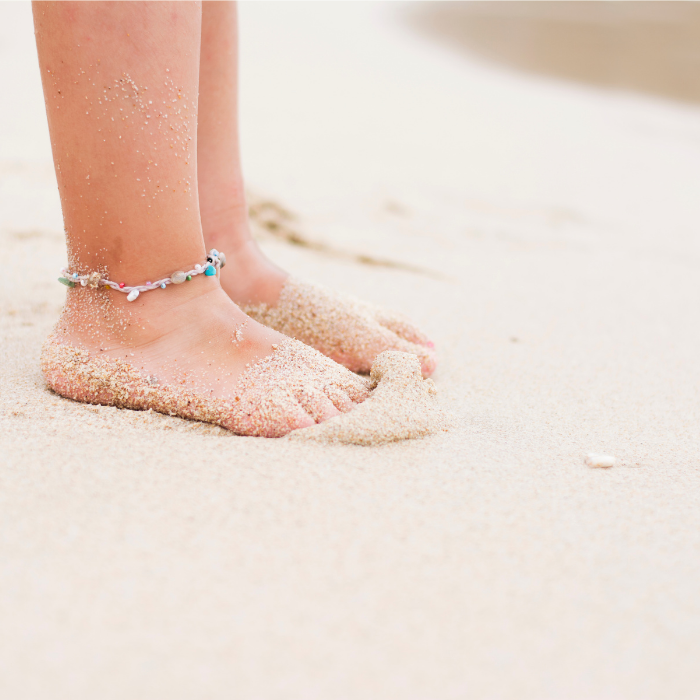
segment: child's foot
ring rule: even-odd
[[[436,355],[433,343],[408,319],[399,314],[385,310],[349,296],[344,296],[322,286],[305,282],[292,278],[267,260],[254,242],[250,240],[228,256],[228,265],[222,273],[222,287],[244,312],[262,324],[303,342],[354,372],[368,373],[376,356],[387,349],[413,353],[420,359],[423,376],[430,376],[436,368]]]
[[[352,297],[340,295],[322,286],[301,281],[290,277],[286,281],[274,306],[263,304],[255,306],[242,306],[245,313],[262,324],[299,340],[355,372],[368,373],[377,355],[385,350],[395,350],[412,353],[418,356],[424,377],[432,374],[435,368],[435,355],[429,340],[407,320],[396,314],[387,312]]]
[[[314,350],[248,319],[222,291],[218,282],[201,278],[182,286],[168,288],[167,292],[149,292],[130,304],[123,295],[109,290],[70,289],[67,305],[54,333],[45,346],[41,363],[49,386],[61,395],[80,401],[161,412],[216,423],[239,434],[278,437],[295,429],[307,427],[348,411],[368,396],[368,383]]]

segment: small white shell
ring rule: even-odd
[[[180,284],[186,282],[186,275],[183,271],[178,271],[173,273],[170,279],[173,284]]]
[[[590,453],[585,457],[585,462],[588,466],[596,468],[609,468],[614,466],[616,460],[614,456]]]
[[[139,295],[139,291],[135,289],[128,293],[127,300],[130,302],[134,301]]]
[[[222,268],[225,266],[226,262],[226,257],[224,253],[220,252],[219,253],[218,257],[220,261],[220,267]]]

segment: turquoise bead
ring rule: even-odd
[[[205,276],[212,276],[216,275],[216,269],[214,266],[210,265],[206,268],[205,272]]]

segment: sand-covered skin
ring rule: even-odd
[[[242,310],[257,321],[286,335],[295,338],[312,347],[355,372],[369,373],[374,360],[382,351],[393,350],[412,353],[419,358],[423,375],[428,376],[434,371],[436,363],[432,343],[411,321],[400,314],[382,309],[351,296],[340,294],[323,286],[289,277],[284,286],[276,305],[241,306]]]
[[[372,393],[370,397],[350,412],[334,418],[315,426],[291,432],[287,439],[350,444],[370,445],[426,436],[447,428],[449,419],[437,404],[437,391],[432,380],[423,379],[419,362],[415,355],[394,351],[385,351],[377,357],[372,367],[370,377]]]
[[[437,406],[435,386],[431,380],[422,378],[418,359],[412,354],[388,351],[377,357],[369,380],[356,375],[299,341],[288,339],[276,347],[271,355],[251,365],[237,381],[230,399],[206,397],[203,392],[173,383],[162,383],[154,376],[138,370],[127,361],[103,356],[95,357],[86,350],[63,343],[51,336],[43,346],[42,369],[48,385],[59,395],[83,402],[138,410],[150,410],[169,415],[218,425],[240,435],[264,437],[281,437],[291,433],[295,439],[337,443],[369,445],[427,436],[445,427],[445,416]],[[342,414],[324,422],[324,399],[330,399]],[[318,425],[297,430],[299,413],[311,415]]]
[[[141,372],[125,361],[108,357],[95,357],[86,350],[64,344],[51,336],[44,345],[41,362],[44,375],[49,386],[60,395],[88,403],[140,410],[150,410],[174,416],[216,424],[240,435],[268,437],[282,437],[297,427],[305,411],[316,421],[322,420],[324,399],[329,398],[340,411],[352,411],[354,401],[363,401],[368,395],[367,382],[300,342],[288,339],[276,347],[272,354],[255,363],[239,377],[229,399],[207,397],[201,391],[171,383],[162,383],[155,377]]]

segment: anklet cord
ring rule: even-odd
[[[101,273],[95,272],[81,275],[76,272],[71,273],[66,267],[60,271],[62,275],[58,281],[71,288],[78,286],[96,288],[101,286],[108,287],[114,290],[128,294],[127,301],[134,301],[143,292],[159,289],[165,289],[168,284],[180,284],[190,280],[195,276],[202,274],[206,276],[216,276],[217,272],[226,265],[226,255],[212,248],[204,264],[196,264],[193,269],[187,272],[177,271],[169,276],[154,282],[147,281],[144,285],[128,286],[124,282],[118,283],[103,277]]]

